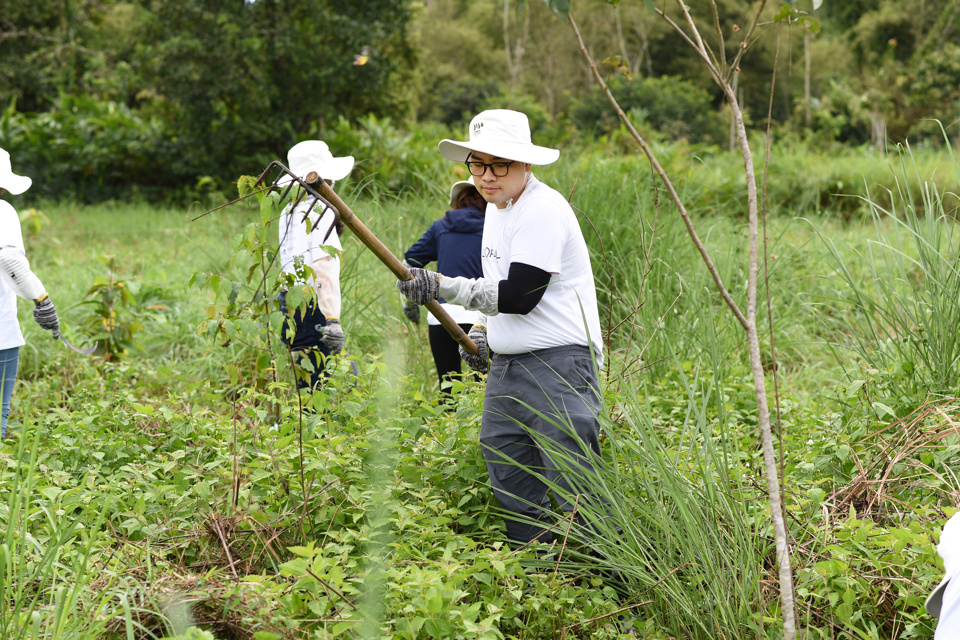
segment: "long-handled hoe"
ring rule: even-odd
[[[280,182],[285,177],[290,180],[283,192],[281,200],[287,196],[294,185],[299,185],[302,190],[294,204],[294,208],[308,194],[313,196],[326,208],[333,210],[336,220],[340,221],[354,233],[367,248],[400,279],[405,280],[413,279],[412,274],[402,263],[355,215],[326,182],[315,172],[311,172],[302,178],[297,176],[293,172],[278,161],[270,163],[260,176],[254,186],[254,194],[261,185],[267,185],[267,177],[275,169],[279,169],[279,173],[269,186],[265,186],[263,190],[281,187]],[[470,354],[477,355],[479,350],[476,345],[437,301],[433,300],[424,305],[457,342]],[[316,201],[304,215],[304,220],[316,204]],[[325,237],[329,236],[334,226],[330,227]]]

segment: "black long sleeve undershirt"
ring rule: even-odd
[[[514,262],[510,264],[507,279],[500,281],[498,285],[498,311],[502,313],[525,315],[531,312],[541,300],[551,277],[551,273],[536,267],[522,263]]]

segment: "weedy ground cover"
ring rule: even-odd
[[[676,216],[630,159],[599,153],[538,173],[572,197],[593,254],[611,358],[602,374],[607,407],[602,472],[582,485],[607,501],[589,531],[560,518],[556,545],[518,551],[507,548],[477,443],[483,390],[471,378],[457,383],[458,403],[439,406],[424,328],[405,323],[391,275],[349,235],[345,237],[343,279],[347,349],[359,365],[359,377],[342,361],[324,390],[300,397],[276,334],[279,323],[269,290],[260,286],[275,230],[257,206],[236,206],[189,223],[186,211],[120,204],[90,208],[48,204],[25,229],[33,266],[55,297],[68,337],[80,345],[91,335],[112,347],[86,359],[68,351],[22,316],[26,335],[10,437],[0,449],[2,636],[56,638],[616,638],[630,625],[641,638],[777,637],[772,539],[763,495],[755,411],[742,339],[718,299]],[[869,247],[892,246],[915,268],[896,293],[925,309],[928,275],[915,266],[940,264],[917,237],[926,218],[884,214],[884,203],[841,215],[790,201],[775,210],[768,223],[767,264],[776,352],[768,371],[778,375],[784,485],[805,635],[828,638],[928,637],[932,626],[921,603],[940,575],[934,537],[956,501],[960,405],[933,376],[909,386],[901,360],[884,360],[863,327],[882,328],[886,316],[860,303],[899,265],[872,260]],[[398,199],[369,181],[343,193],[358,214],[396,253],[409,246],[442,210],[442,199],[412,191]],[[702,231],[734,296],[743,296],[743,219],[719,199],[698,212]],[[672,162],[686,166],[688,194],[709,193],[728,159],[692,158],[678,151]],[[948,261],[956,247],[948,204],[939,220],[937,254]]]

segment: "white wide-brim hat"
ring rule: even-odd
[[[960,568],[960,511],[951,517],[944,526],[937,549],[938,553],[943,560],[945,575],[940,583],[927,599],[925,603],[925,608],[928,614],[937,619],[940,615],[944,592],[948,583],[957,573]]]
[[[462,180],[454,183],[451,188],[449,201],[450,207],[456,207],[460,195],[465,189],[470,188],[477,189],[473,181],[467,180]]]
[[[0,149],[0,188],[4,189],[14,195],[18,195],[29,189],[32,184],[32,178],[18,175],[13,172],[9,153],[5,149]]]
[[[495,109],[482,112],[474,117],[469,126],[469,141],[463,142],[445,139],[439,143],[438,149],[444,157],[455,162],[465,162],[471,152],[485,153],[498,158],[537,165],[544,165],[552,163],[558,159],[560,151],[532,144],[528,119],[525,114],[513,110]]]
[[[343,179],[349,175],[355,163],[353,156],[334,157],[325,142],[317,140],[306,140],[295,145],[287,152],[288,168],[298,177],[303,178],[312,171],[316,171],[321,179],[334,181]],[[293,180],[285,176],[278,184],[286,184]]]

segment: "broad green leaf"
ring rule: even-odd
[[[850,398],[858,394],[861,388],[866,384],[866,380],[854,380],[847,388],[846,398]]]
[[[551,12],[557,17],[563,20],[566,20],[570,9],[570,0],[545,0],[546,3]]]
[[[790,4],[785,4],[787,5],[782,6],[780,10],[774,17],[774,22],[779,23],[784,21],[788,21],[791,17],[798,14],[797,10],[792,8]]]
[[[878,416],[882,419],[886,414],[895,419],[897,417],[893,409],[888,406],[884,404],[879,402],[875,402],[873,406],[877,409]]]
[[[358,621],[348,621],[336,623],[333,627],[332,632],[333,636],[338,636],[351,629],[356,627]]]

